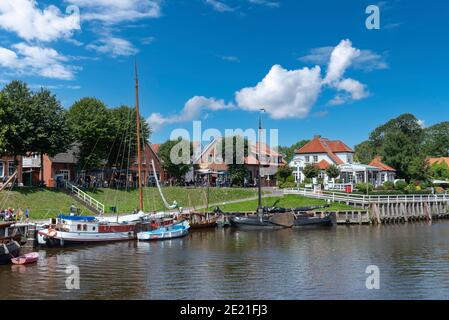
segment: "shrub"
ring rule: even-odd
[[[366,193],[367,191],[370,192],[374,189],[374,186],[372,184],[368,183],[357,183],[356,188],[357,189],[362,192]]]
[[[404,181],[400,180],[395,183],[395,190],[399,190],[403,191],[407,187],[407,183]]]
[[[395,187],[393,182],[389,181],[387,181],[383,184],[383,188],[386,190],[394,190]]]

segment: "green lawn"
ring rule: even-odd
[[[87,209],[75,202],[73,199],[63,192],[52,189],[24,187],[14,189],[13,191],[5,190],[0,193],[0,209],[5,209],[9,207],[16,209],[21,208],[25,212],[25,208],[29,208],[30,216],[31,219],[43,219],[49,217],[53,217],[60,213],[68,213],[70,205],[73,203],[84,213],[88,213]]]
[[[278,207],[290,208],[301,207],[313,206],[318,205],[323,205],[327,203],[322,200],[309,198],[301,196],[295,195],[287,195],[283,197],[272,197],[262,198],[262,204],[265,206],[271,206],[278,200],[280,201],[275,205]],[[254,211],[257,207],[257,200],[255,200],[242,202],[229,204],[221,206],[220,207],[221,210],[229,212],[245,212]],[[357,210],[356,208],[344,204],[336,203],[332,203],[330,207],[323,210],[329,211],[350,210]]]
[[[134,190],[128,191],[104,188],[96,190],[96,192],[87,192],[93,197],[105,205],[106,212],[110,212],[110,207],[116,206],[119,213],[128,213],[138,207],[138,191]],[[180,207],[202,206],[206,204],[206,188],[162,187],[163,193],[170,205],[175,199]],[[219,203],[231,200],[250,198],[257,196],[257,189],[229,188],[209,188],[209,204]],[[164,206],[157,188],[143,188],[144,209],[149,211],[158,210],[163,210]]]

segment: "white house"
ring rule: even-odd
[[[334,184],[326,175],[326,169],[331,165],[337,165],[341,173],[340,178],[344,183],[353,185],[359,182],[369,182],[376,186],[382,185],[386,181],[394,181],[395,173],[394,169],[382,163],[380,157],[376,157],[369,165],[354,163],[354,151],[348,146],[340,140],[330,140],[317,135],[314,138],[301,148],[295,151],[295,156],[289,165],[294,169],[295,182],[303,182],[305,178],[303,171],[304,167],[309,164],[316,166],[320,169],[320,176],[323,180],[325,185]]]

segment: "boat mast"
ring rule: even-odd
[[[138,173],[138,177],[139,199],[139,207],[140,211],[143,211],[143,203],[142,180],[141,155],[140,132],[140,124],[139,101],[139,87],[137,67],[137,59],[135,62],[135,83],[136,105],[136,116],[137,150],[137,155]]]
[[[258,162],[258,189],[258,206],[257,210],[258,214],[262,214],[263,212],[262,208],[261,193],[261,176],[260,172],[261,164],[260,155],[261,157],[260,146],[260,140],[262,127],[261,114],[261,113],[266,110],[260,108],[259,119],[258,137],[257,146],[258,152],[257,156]]]

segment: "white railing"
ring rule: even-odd
[[[392,195],[367,195],[355,194],[340,192],[335,192],[325,191],[315,192],[311,189],[302,189],[292,188],[290,189],[284,189],[284,194],[296,194],[308,197],[333,201],[342,201],[360,204],[384,203],[404,203],[445,202],[449,202],[449,196],[447,193],[443,194],[428,194]]]
[[[101,203],[83,191],[77,187],[66,181],[65,180],[65,185],[67,190],[68,190],[78,198],[80,199],[91,206],[95,208],[102,214],[105,212],[105,205]]]

